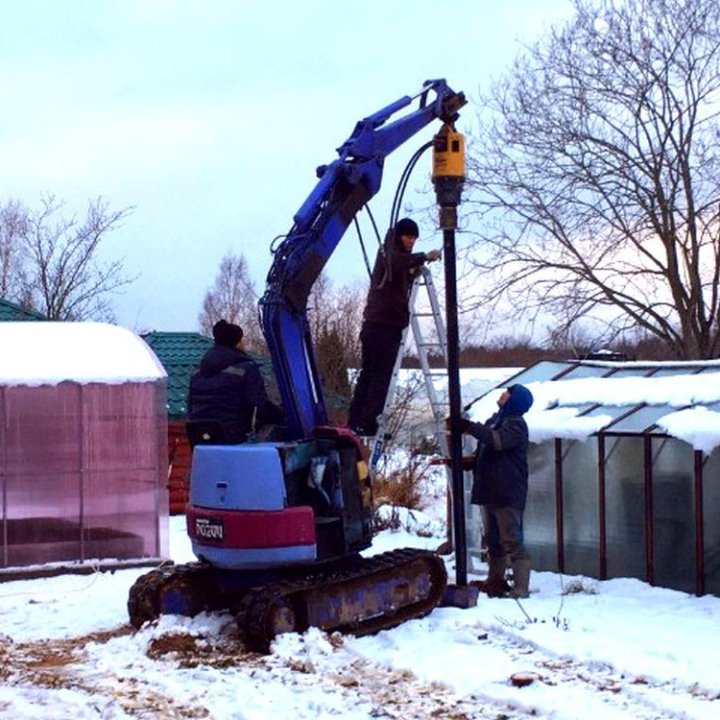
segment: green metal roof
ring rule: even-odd
[[[47,321],[47,318],[37,311],[25,309],[7,300],[0,298],[0,322],[27,321]]]
[[[170,418],[179,419],[184,418],[187,413],[187,399],[190,377],[198,366],[204,354],[213,344],[212,339],[203,336],[198,333],[182,332],[152,332],[141,336],[145,342],[149,345],[167,372],[167,396],[168,414]]]
[[[199,333],[187,332],[152,332],[140,336],[151,348],[167,372],[167,398],[169,419],[184,419],[187,414],[187,397],[191,375],[199,365],[205,352],[213,345],[213,340]],[[250,352],[248,354],[257,362],[268,386],[269,395],[273,396],[274,378],[270,359]]]

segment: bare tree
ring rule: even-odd
[[[22,280],[24,273],[24,259],[23,246],[28,230],[28,210],[19,202],[15,200],[9,200],[0,206],[0,297],[16,300],[22,300]]]
[[[98,249],[110,231],[117,229],[133,209],[114,210],[101,198],[89,202],[86,216],[80,220],[62,215],[63,204],[51,195],[43,196],[38,210],[28,208],[18,201],[8,201],[0,207],[0,268],[3,293],[23,306],[37,310],[52,320],[82,320],[91,318],[110,321],[114,319],[108,294],[131,282],[122,272],[122,262],[114,261],[104,264],[98,260]]]
[[[561,330],[592,318],[599,342],[640,331],[661,339],[677,358],[715,358],[720,350],[720,311],[718,285],[720,278],[720,4],[715,0],[574,0],[574,18],[519,56],[508,76],[494,85],[485,98],[468,181],[473,200],[467,203],[480,220],[473,256],[477,277],[475,304],[487,307],[506,301],[516,318],[522,311],[532,318],[548,315]]]
[[[345,286],[335,290],[327,275],[324,271],[317,279],[308,301],[308,312],[311,334],[316,350],[318,370],[325,387],[345,396],[350,396],[350,382],[348,376],[348,368],[356,366],[359,361],[359,338],[364,302],[363,291],[357,286]]]
[[[258,297],[254,283],[250,276],[247,262],[243,254],[236,255],[230,252],[222,258],[213,288],[207,292],[203,301],[203,307],[198,319],[201,332],[211,336],[213,325],[222,318],[243,328],[248,346],[256,352],[265,353],[266,347],[258,319]]]

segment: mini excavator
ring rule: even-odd
[[[350,137],[338,148],[338,158],[317,170],[319,181],[297,212],[291,230],[273,250],[273,260],[260,306],[263,331],[269,348],[286,417],[283,439],[228,445],[218,440],[217,427],[195,428],[189,502],[186,512],[187,528],[197,562],[159,567],[137,579],[127,599],[130,621],[137,628],[163,614],[194,615],[204,610],[226,610],[234,614],[247,649],[266,653],[277,634],[314,627],[358,635],[374,633],[428,613],[442,601],[448,577],[442,559],[432,551],[403,549],[368,557],[360,555],[372,542],[372,490],[363,443],[349,429],[330,425],[315,361],[306,308],[311,288],[356,215],[380,189],[385,157],[434,120],[442,121],[438,155],[463,149],[452,141],[458,111],[467,101],[441,79],[427,81],[415,96],[405,96],[357,123]],[[419,105],[395,120],[391,118],[417,101]]]

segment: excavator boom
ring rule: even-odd
[[[319,181],[295,215],[293,227],[274,251],[274,259],[267,277],[266,291],[261,302],[262,323],[287,418],[291,439],[307,437],[316,426],[327,424],[327,413],[317,371],[306,311],[308,297],[316,280],[359,210],[378,192],[381,184],[385,157],[434,120],[452,123],[466,101],[464,95],[451,90],[443,79],[427,81],[418,95],[405,96],[357,123],[351,135],[338,149],[338,159],[318,169]],[[390,118],[413,103],[416,98],[420,101],[417,109],[391,122]]]

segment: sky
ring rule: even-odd
[[[469,135],[478,116],[478,91],[507,68],[521,45],[569,14],[569,0],[461,0],[445,6],[433,0],[347,2],[343,0],[271,0],[261,3],[244,0],[25,0],[0,0],[0,92],[5,110],[0,116],[0,200],[18,199],[33,207],[48,192],[66,203],[65,213],[82,215],[89,200],[101,196],[115,209],[133,207],[132,215],[104,242],[102,260],[123,259],[126,276],[137,279],[113,300],[118,323],[132,330],[195,330],[205,292],[212,287],[223,255],[244,253],[259,292],[271,261],[270,242],[290,229],[293,216],[316,183],[315,168],[336,158],[335,149],[350,135],[356,122],[403,96],[416,94],[426,79],[442,78],[469,98],[457,129]],[[370,205],[383,233],[387,226],[395,188],[408,159],[435,131],[428,127],[388,158],[381,195]],[[335,286],[368,281],[356,234],[349,232],[327,267]],[[430,157],[413,175],[404,211],[410,214],[427,204]],[[441,246],[440,236],[429,219],[420,217],[422,250]],[[371,254],[376,246],[370,223],[364,220],[364,238]]]
[[[203,613],[193,619],[169,615],[132,633],[128,625],[125,604],[129,588],[144,570],[130,569],[87,576],[69,575],[35,580],[0,583],[0,625],[2,632],[0,683],[0,718],[11,720],[107,720],[193,718],[212,720],[269,720],[273,718],[368,720],[375,718],[422,720],[429,718],[551,718],[555,720],[716,720],[720,706],[720,649],[716,640],[720,616],[720,597],[698,597],[652,586],[635,579],[596,580],[539,571],[531,575],[529,599],[520,601],[479,597],[476,608],[440,607],[427,616],[370,637],[330,636],[316,629],[279,636],[266,657],[245,653],[235,631],[234,619],[226,613]],[[443,538],[444,497],[427,495],[425,512],[400,513],[402,528],[377,535],[371,553],[402,547],[437,547]],[[171,517],[170,547],[173,559],[181,563],[192,559],[182,516]],[[478,562],[468,580],[484,577],[487,567]],[[453,577],[453,556],[446,556],[449,576]],[[531,684],[518,688],[512,681],[526,680]]]

